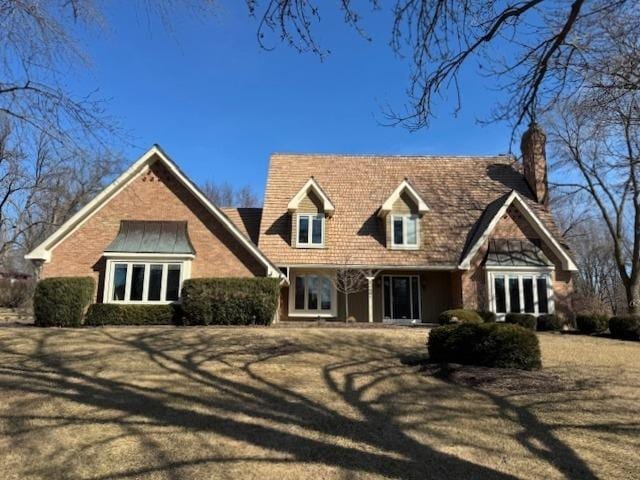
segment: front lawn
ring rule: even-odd
[[[323,478],[493,479],[520,478],[640,478],[640,344],[572,335],[540,334],[544,369],[538,372],[505,371],[463,367],[447,371],[423,362],[426,331],[421,329],[185,328],[161,327],[81,329],[80,330],[22,328],[0,328],[0,479],[51,478],[108,479],[147,478],[177,479],[234,478],[278,479]]]

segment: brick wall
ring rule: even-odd
[[[486,274],[481,265],[486,255],[488,242],[477,252],[471,263],[471,268],[461,274],[462,294],[463,303],[466,308],[485,310],[489,308],[487,295]],[[556,310],[566,313],[571,312],[573,291],[574,291],[571,272],[562,270],[562,264],[555,254],[550,250],[546,244],[542,243],[541,248],[544,253],[554,264],[556,269],[552,276]],[[515,206],[510,206],[505,215],[498,223],[492,233],[490,238],[503,239],[520,239],[539,240],[539,236]]]
[[[42,277],[65,276],[93,276],[98,283],[98,299],[103,289],[105,261],[102,255],[105,248],[115,237],[119,229],[120,220],[152,220],[187,221],[189,236],[197,255],[192,263],[191,277],[245,277],[265,275],[266,269],[235,239],[163,165],[158,162],[152,165],[106,204],[52,251],[52,261],[43,265]]]

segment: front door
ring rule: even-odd
[[[385,275],[383,278],[383,313],[385,321],[394,322],[411,322],[420,321],[420,284],[418,275]]]

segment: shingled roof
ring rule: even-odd
[[[236,225],[240,231],[256,245],[258,242],[259,232],[262,210],[261,208],[240,208],[222,207],[221,209],[226,216]]]
[[[533,200],[532,193],[522,174],[520,165],[510,156],[487,156],[479,157],[331,155],[303,154],[274,154],[271,158],[265,194],[258,247],[277,265],[327,264],[334,265],[350,264],[355,265],[456,267],[460,261],[466,247],[482,227],[482,219],[494,203],[515,189],[556,238],[561,241],[548,211]],[[421,248],[417,250],[391,250],[386,248],[384,228],[375,214],[383,203],[405,178],[415,187],[430,208],[421,218]],[[291,219],[286,205],[312,175],[335,204],[335,213],[326,223],[326,249],[299,249],[291,246]]]

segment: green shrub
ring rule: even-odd
[[[433,361],[441,363],[457,363],[500,368],[515,368],[527,370],[537,369],[541,367],[541,357],[538,339],[535,333],[520,326],[500,323],[467,323],[455,325],[447,325],[435,328],[430,332],[428,340],[428,349],[430,357]]]
[[[613,316],[609,322],[609,329],[612,337],[620,339],[631,340],[640,340],[640,316],[632,315]]]
[[[581,333],[586,334],[602,333],[607,329],[608,325],[608,318],[606,315],[598,314],[580,314],[576,316],[576,324],[577,328]]]
[[[90,306],[86,316],[85,325],[97,326],[106,325],[160,325],[175,324],[180,322],[180,312],[179,305],[168,304],[164,305],[148,305],[102,304],[93,304]]]
[[[481,323],[483,320],[481,316],[476,312],[472,310],[462,309],[454,309],[450,310],[447,310],[441,313],[438,318],[438,322],[443,325],[454,323],[466,323],[470,322],[477,323]]]
[[[508,313],[505,317],[505,322],[507,323],[519,325],[525,328],[532,330],[536,330],[537,321],[536,317],[533,315],[525,313]]]
[[[42,280],[37,284],[34,296],[34,309],[35,325],[43,327],[55,326],[66,327],[81,327],[86,308],[92,301],[95,289],[95,280],[90,277],[53,277]]]
[[[264,325],[270,325],[278,307],[279,289],[279,279],[259,277],[261,278],[222,278],[190,279],[185,281],[182,290],[182,300],[183,320],[185,324],[249,325],[253,324]]]
[[[495,313],[490,311],[485,311],[479,310],[475,312],[482,318],[484,322],[488,322],[491,323],[496,322],[497,317]]]
[[[566,323],[566,321],[563,316],[556,314],[544,314],[537,317],[537,331],[557,331],[562,329]]]

